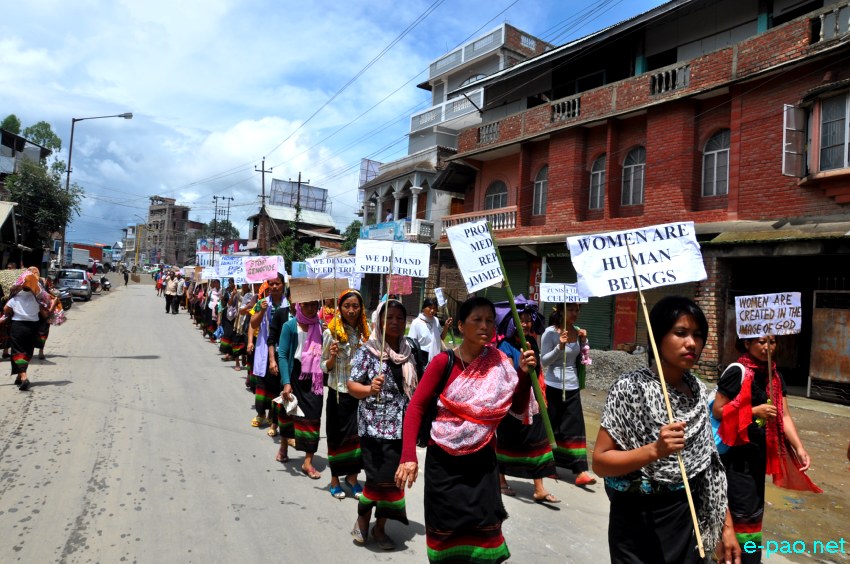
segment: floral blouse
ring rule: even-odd
[[[383,365],[384,384],[378,397],[371,396],[360,400],[358,410],[358,435],[378,439],[401,440],[403,417],[409,400],[399,385],[402,380],[401,373],[401,366],[385,361]],[[369,385],[373,379],[381,373],[381,362],[365,347],[360,347],[351,361],[351,372],[349,380],[362,384]]]

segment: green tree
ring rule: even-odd
[[[55,170],[48,170],[42,165],[21,160],[18,172],[6,179],[6,186],[9,191],[9,201],[17,202],[16,212],[21,218],[18,224],[21,243],[32,248],[40,248],[48,242],[52,233],[59,231],[75,216],[79,216],[81,209],[81,202],[84,192],[77,184],[73,184],[66,193],[61,173]]]
[[[271,254],[284,257],[286,263],[297,262],[302,262],[307,258],[320,254],[321,250],[314,246],[300,240],[297,234],[297,225],[300,221],[301,210],[300,206],[296,206],[296,211],[295,220],[288,223],[288,234],[281,237],[280,241],[271,249]]]
[[[0,124],[0,129],[2,129],[15,134],[20,135],[22,125],[20,119],[14,114],[9,114]]]
[[[201,238],[213,238],[214,233],[215,232],[215,238],[227,240],[239,239],[239,230],[228,220],[219,220],[214,222],[212,221],[204,225],[200,232]]]
[[[50,124],[44,121],[41,121],[33,125],[26,127],[23,131],[21,135],[29,141],[51,150],[55,156],[61,149],[62,145],[62,140],[54,133]]]
[[[362,224],[360,220],[355,220],[344,230],[343,234],[345,238],[342,244],[341,248],[345,251],[353,249],[356,245],[356,242],[359,237]]]

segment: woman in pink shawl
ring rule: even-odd
[[[27,373],[29,364],[38,341],[38,332],[40,320],[48,317],[52,305],[43,305],[39,300],[39,294],[43,291],[39,283],[38,275],[28,270],[22,273],[10,291],[11,296],[3,308],[3,314],[0,318],[0,323],[10,324],[10,331],[12,354],[12,374],[16,376],[15,383],[21,391],[26,391],[30,384]]]

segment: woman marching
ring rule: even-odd
[[[357,414],[359,401],[349,394],[347,384],[351,371],[351,361],[363,343],[369,339],[370,333],[361,295],[355,290],[346,290],[338,297],[339,312],[329,323],[323,335],[322,370],[328,374],[328,396],[326,402],[326,412],[328,459],[331,475],[330,492],[333,497],[341,500],[347,496],[340,483],[339,476],[345,476],[346,484],[355,498],[359,499],[363,491],[356,478],[362,467]]]
[[[21,391],[26,391],[31,384],[27,373],[29,364],[38,340],[38,331],[40,320],[48,317],[49,309],[39,303],[37,296],[41,290],[37,275],[28,270],[22,273],[10,291],[10,296],[3,309],[3,322],[10,324],[10,335],[12,354],[12,374],[16,376],[15,383]]]
[[[209,281],[207,298],[205,303],[204,316],[204,336],[209,339],[209,342],[215,344],[216,340],[215,333],[218,327],[218,307],[220,299],[220,284],[219,280],[214,279]]]
[[[227,280],[227,286],[222,295],[219,308],[220,312],[219,317],[222,330],[222,334],[219,345],[219,352],[223,354],[221,361],[228,362],[233,360],[234,323],[238,314],[238,305],[239,297],[234,280],[231,278]]]
[[[539,408],[534,401],[531,424],[527,425],[513,417],[505,417],[498,428],[496,450],[500,471],[500,487],[502,495],[515,496],[517,492],[507,484],[505,475],[533,480],[534,487],[533,498],[536,503],[560,503],[559,499],[547,491],[543,484],[543,479],[556,473],[555,461]],[[508,324],[506,333],[498,348],[512,360],[516,370],[520,369],[519,363],[522,352],[518,333],[512,322]],[[525,309],[519,314],[523,331],[526,336],[528,344],[539,359],[539,352],[536,340],[531,335],[534,324],[540,314],[535,306],[526,305]],[[541,381],[541,386],[545,391],[545,383]],[[541,329],[543,324],[541,319],[539,323]]]
[[[39,360],[46,360],[44,349],[49,336],[52,314],[56,311],[61,312],[62,308],[60,300],[51,293],[52,287],[52,282],[47,278],[40,278],[40,272],[37,267],[30,267],[27,269],[39,278],[39,291],[37,295],[37,299],[42,306],[47,308],[48,312],[48,316],[41,318],[39,322],[37,347]]]
[[[511,557],[500,528],[507,516],[499,492],[498,468],[495,450],[495,430],[506,415],[528,421],[531,386],[526,367],[535,365],[534,351],[529,350],[521,353],[519,374],[510,359],[491,345],[495,332],[495,307],[487,298],[474,297],[460,305],[457,325],[464,338],[458,349],[438,355],[429,365],[409,406],[405,421],[402,457],[396,473],[396,484],[400,488],[412,486],[419,474],[415,447],[423,415],[436,399],[436,417],[431,425],[425,472],[425,520],[427,549],[430,562],[458,562],[499,563]]]
[[[741,546],[748,545],[741,562],[750,563],[761,562],[762,520],[764,511],[766,474],[771,474],[776,485],[784,488],[803,491],[822,492],[804,473],[810,466],[811,460],[802,443],[788,408],[784,378],[777,372],[775,363],[771,363],[770,370],[772,377],[768,378],[768,360],[776,357],[776,339],[772,336],[739,340],[738,347],[744,352],[737,361],[740,365],[731,365],[721,376],[712,410],[715,418],[721,421],[719,432],[724,444],[731,445],[721,456],[727,474],[729,507],[737,540]],[[789,444],[797,461],[787,460]]]
[[[253,306],[250,324],[251,329],[256,330],[256,338],[248,341],[253,345],[253,355],[250,373],[253,375],[252,381],[255,389],[255,407],[257,415],[251,420],[251,426],[257,428],[269,425],[268,435],[272,437],[277,436],[279,424],[271,401],[280,394],[280,375],[277,354],[277,344],[281,329],[289,318],[288,305],[283,296],[284,286],[283,276],[279,274],[276,278],[267,281],[267,294]]]
[[[408,524],[403,488],[396,486],[395,475],[401,456],[404,412],[417,385],[416,367],[411,348],[404,336],[407,313],[400,301],[388,300],[378,306],[378,330],[354,356],[348,388],[352,396],[360,400],[357,419],[363,463],[366,474],[365,488],[359,499],[357,521],[351,533],[356,543],[365,544],[369,536],[369,524],[374,507],[376,521],[371,533],[380,548],[392,551],[396,543],[386,534],[385,525],[388,518]]]
[[[256,302],[256,296],[253,292],[250,284],[244,283],[237,295],[237,316],[234,322],[234,327],[232,341],[232,356],[235,362],[234,370],[238,371],[242,370],[244,364],[247,368],[246,348],[248,331],[250,330],[250,312]]]
[[[699,359],[707,337],[708,325],[704,314],[694,302],[685,297],[669,296],[660,300],[649,315],[649,321],[655,340],[675,422],[670,424],[659,378],[659,369],[651,359],[650,366],[622,375],[611,387],[603,411],[593,455],[593,470],[605,480],[605,488],[610,500],[608,540],[612,563],[695,563],[704,561],[699,554],[686,492],[676,454],[680,453],[685,467],[707,556],[719,543],[721,562],[739,562],[741,550],[735,538],[726,498],[726,478],[715,445],[708,415],[705,386],[690,371]]]
[[[561,303],[550,316],[550,322],[541,339],[541,362],[545,372],[546,398],[549,416],[557,444],[554,454],[556,466],[571,470],[575,475],[575,485],[584,486],[596,483],[596,479],[588,472],[586,445],[586,433],[580,395],[580,391],[584,386],[585,368],[583,350],[588,347],[587,332],[575,325],[579,312],[579,303],[567,303],[565,309]],[[566,330],[564,330],[564,308],[566,312]]]
[[[318,448],[321,423],[324,380],[321,363],[322,359],[322,335],[321,322],[318,316],[319,303],[314,301],[296,304],[296,315],[283,326],[280,336],[278,347],[280,362],[281,398],[290,402],[293,395],[297,398],[298,406],[303,415],[293,416],[294,426],[295,449],[305,453],[304,461],[301,467],[302,472],[311,479],[318,479],[322,476],[313,465],[313,456]],[[285,434],[283,428],[278,460],[287,461],[287,439],[294,435],[287,430]]]

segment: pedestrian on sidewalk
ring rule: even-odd
[[[740,562],[741,548],[736,540],[728,507],[726,475],[715,445],[707,408],[707,396],[704,384],[690,372],[699,359],[708,335],[708,324],[702,311],[690,298],[667,295],[654,306],[649,316],[649,322],[656,344],[661,367],[651,358],[649,366],[622,375],[612,386],[607,397],[593,454],[593,470],[604,479],[610,503],[608,538],[610,558],[613,563],[651,562],[656,563],[701,563],[687,495],[676,453],[680,455],[686,469],[706,556],[718,546],[721,562]],[[670,424],[658,372],[663,371],[674,421]]]
[[[176,297],[172,305],[173,306],[172,313],[177,314],[182,304],[185,308],[186,282],[182,273],[183,272],[177,272],[177,280]]]
[[[169,271],[164,280],[165,308],[165,313],[177,313],[176,309],[177,305],[175,301],[177,293],[177,279],[173,271]]]
[[[123,274],[125,288],[128,284],[129,278],[129,271],[125,268],[123,270]]]
[[[30,271],[24,271],[9,292],[11,296],[3,308],[3,315],[0,322],[10,325],[10,333],[12,356],[12,362],[11,373],[16,376],[15,383],[21,391],[26,391],[29,387],[28,368],[38,340],[38,329],[40,320],[48,317],[49,313],[47,308],[39,303],[37,296],[40,290],[37,276]]]

